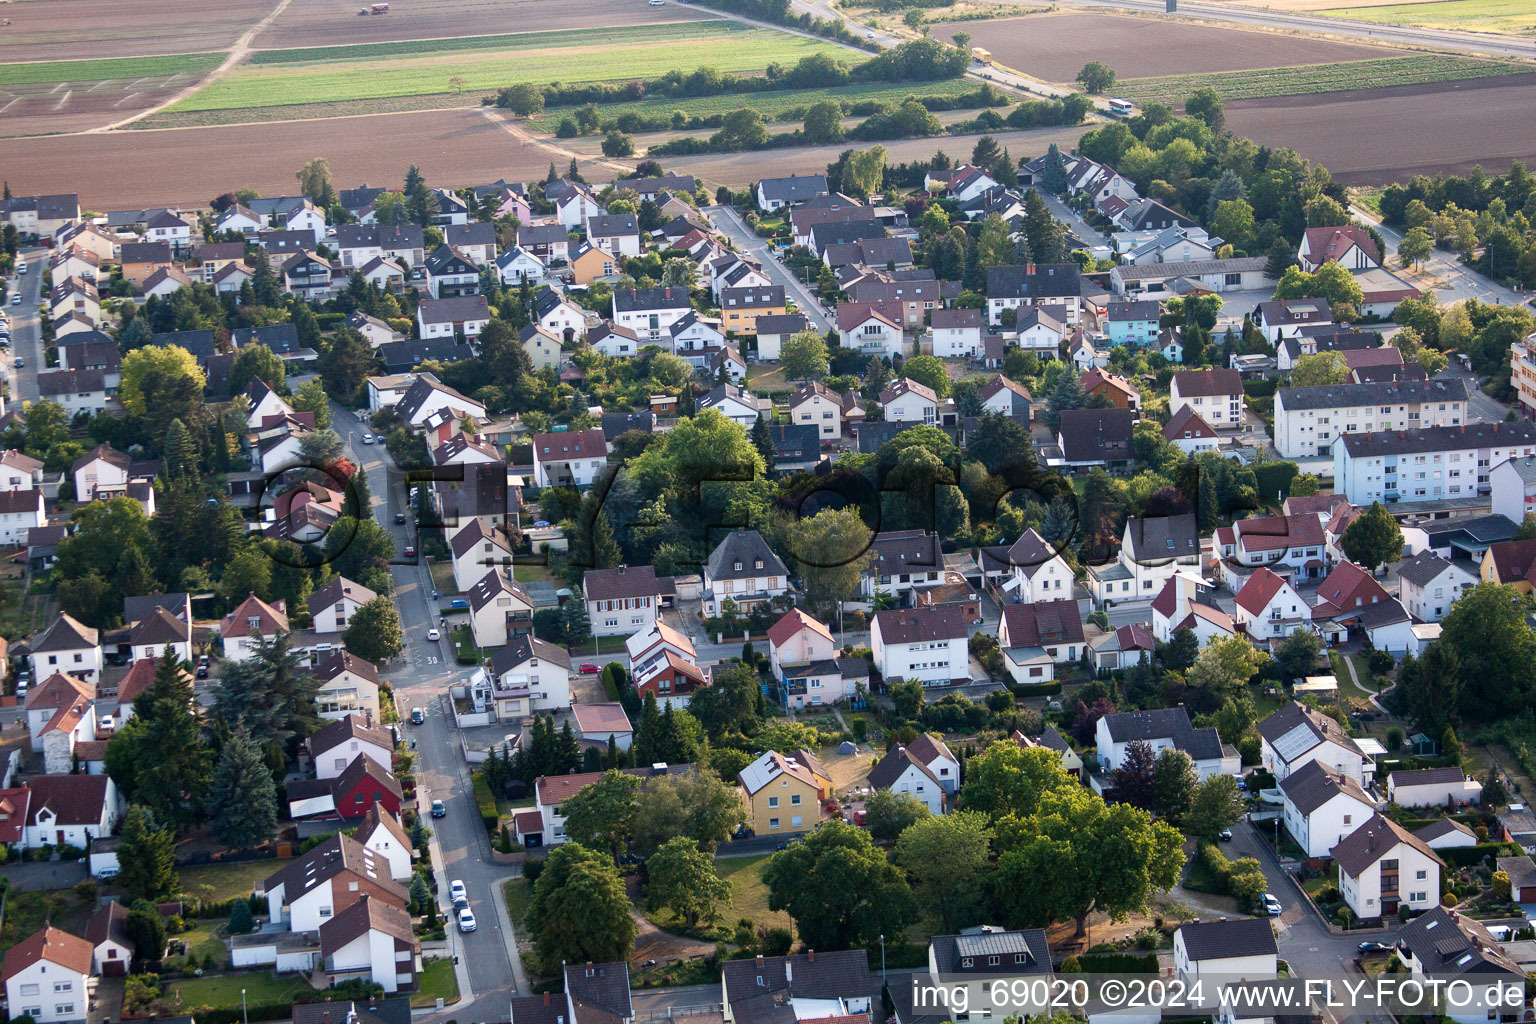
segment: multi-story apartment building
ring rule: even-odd
[[[1536,422],[1518,421],[1503,423],[1478,423],[1339,435],[1333,442],[1335,492],[1344,494],[1352,504],[1362,508],[1378,500],[1386,503],[1472,497],[1491,491],[1490,470],[1508,460],[1536,454]]]
[[[1468,392],[1464,379],[1446,380],[1401,380],[1354,384],[1282,388],[1277,392],[1274,409],[1274,436],[1276,448],[1283,458],[1306,458],[1329,455],[1338,434],[1404,430],[1440,426],[1459,426],[1467,421]]]

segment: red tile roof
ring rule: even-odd
[[[776,647],[781,646],[802,629],[809,629],[831,641],[832,636],[828,627],[815,618],[797,608],[789,611],[769,628],[767,634],[770,644]]]
[[[1171,378],[1177,386],[1181,398],[1196,396],[1206,397],[1242,394],[1241,374],[1236,370],[1228,369],[1179,370]]]
[[[0,844],[13,844],[21,841],[27,817],[32,790],[26,787],[8,789],[0,789]]]
[[[1343,226],[1307,228],[1306,235],[1309,262],[1319,265],[1330,260],[1338,260],[1353,244],[1357,245],[1375,261],[1380,263],[1380,253],[1375,242],[1364,228],[1358,225],[1351,224]]]
[[[1273,598],[1287,585],[1284,579],[1269,569],[1261,567],[1254,572],[1235,596],[1235,604],[1254,615],[1261,614]]]
[[[0,983],[6,982],[22,971],[41,961],[59,965],[73,974],[88,975],[91,970],[93,948],[87,940],[50,926],[44,928],[11,947],[5,956],[3,968],[0,972]]]
[[[1249,518],[1235,523],[1233,528],[1236,542],[1242,549],[1249,551],[1270,551],[1294,547],[1321,546],[1324,542],[1323,529],[1320,521],[1315,515],[1287,516],[1282,515]]]
[[[233,611],[224,617],[221,627],[221,634],[224,638],[249,636],[256,632],[265,637],[280,632],[287,632],[289,628],[288,618],[281,606],[283,602],[278,602],[278,606],[270,605],[252,594]],[[250,619],[257,619],[260,623],[254,630],[250,623]]]

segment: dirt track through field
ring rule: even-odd
[[[159,103],[136,112],[128,117],[109,124],[90,129],[90,133],[100,133],[127,126],[145,118],[189,97],[201,89],[222,77],[231,69],[247,59],[252,49],[251,45],[257,35],[271,25],[294,0],[280,0],[276,7],[260,21],[239,36],[219,66],[201,78]]]

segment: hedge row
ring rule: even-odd
[[[1484,843],[1473,846],[1445,848],[1435,851],[1450,864],[1458,867],[1478,864],[1486,857],[1516,856],[1521,852],[1519,846],[1513,843]]]

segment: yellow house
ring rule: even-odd
[[[795,757],[767,751],[738,773],[748,807],[750,825],[758,835],[801,833],[814,829],[820,820],[822,802],[830,797],[830,785],[823,786],[812,769]]]
[[[755,335],[757,317],[787,314],[784,286],[722,288],[720,300],[722,328],[730,333]]]
[[[1480,567],[1481,581],[1512,585],[1522,593],[1529,594],[1533,592],[1532,570],[1536,565],[1536,540],[1493,542],[1485,552]]]
[[[601,278],[610,277],[618,273],[618,261],[614,255],[601,248],[583,242],[572,255],[569,261],[575,284],[588,285]]]

